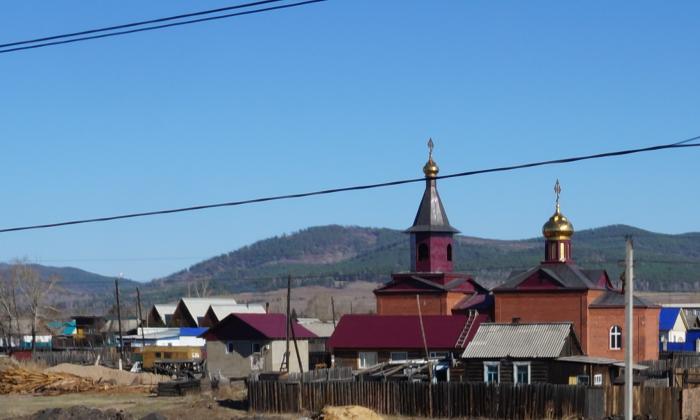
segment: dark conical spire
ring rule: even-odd
[[[433,141],[430,138],[428,145],[430,151],[428,161],[424,167],[424,171],[426,178],[426,187],[415,218],[412,226],[406,231],[410,233],[425,232],[452,233],[458,233],[459,231],[450,225],[447,215],[437,190],[436,179],[439,169],[437,165],[432,158]]]

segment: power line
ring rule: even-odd
[[[0,54],[32,49],[78,42],[123,35],[154,30],[197,23],[266,12],[296,7],[314,3],[324,2],[328,0],[308,0],[299,2],[243,11],[215,16],[170,23],[103,34],[86,36],[71,39],[67,39],[41,43],[33,45],[17,46],[37,42],[41,39],[22,41],[6,44],[3,46],[16,46],[13,48],[8,48],[0,50]],[[61,39],[83,33],[97,33],[107,31],[116,28],[122,28],[145,25],[147,21],[122,25],[118,25],[110,28],[102,28],[74,33],[42,38],[44,39]],[[253,6],[282,0],[267,0],[226,8],[220,10],[227,10]],[[182,17],[171,17],[152,20],[155,22],[171,20],[180,18]],[[205,11],[188,14],[193,16],[202,14],[215,13],[212,11]]]
[[[256,6],[264,4],[278,2],[284,0],[264,0],[254,2],[219,8],[160,18],[123,24],[118,25],[63,34],[50,36],[15,42],[0,44],[0,48],[4,48],[14,46],[41,42],[90,34],[115,30],[144,25],[169,21],[210,14],[231,10]]]
[[[171,209],[141,212],[110,216],[51,223],[0,229],[0,233],[51,228],[72,225],[101,222],[149,216],[188,212],[221,207],[231,207],[258,203],[332,194],[336,193],[381,188],[425,181],[424,177],[387,182],[329,189],[300,193],[271,196],[244,200]],[[462,172],[434,177],[434,179],[445,179],[499,172],[504,172],[541,166],[563,164],[596,159],[672,149],[700,147],[700,143],[686,144],[690,141],[700,139],[699,135],[682,142],[632,149],[566,158],[493,168]]]

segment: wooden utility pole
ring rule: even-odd
[[[115,278],[115,289],[117,309],[118,326],[119,338],[119,352],[120,356],[119,361],[119,368],[121,371],[123,360],[123,341],[121,321],[120,303],[119,296],[119,291],[118,278]]]
[[[634,341],[633,314],[633,284],[634,280],[633,273],[633,242],[631,236],[626,237],[625,278],[624,295],[625,301],[625,332],[623,336],[624,340],[622,341],[625,352],[625,396],[624,400],[625,420],[633,420],[633,414],[633,345]]]
[[[141,305],[140,296],[140,292],[138,286],[136,289],[137,294],[138,314],[139,320],[139,324],[141,328],[142,348],[142,350],[145,349],[145,334],[143,326],[142,310]]]
[[[332,317],[334,328],[335,330],[336,326],[336,315],[335,311],[334,300],[333,296],[331,296],[331,301]]]
[[[426,337],[423,323],[421,307],[420,302],[420,295],[416,294],[419,321],[422,339],[424,346],[425,353],[428,371],[429,383],[429,416],[432,417],[433,408],[432,399],[432,386],[433,378],[432,365],[430,360]]]
[[[304,372],[297,342],[295,333],[292,322],[294,320],[290,319],[289,322],[289,329],[291,332],[295,350],[300,373],[300,382],[303,383],[303,374]]]

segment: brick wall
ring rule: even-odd
[[[393,294],[391,295],[381,295],[377,296],[377,314],[384,315],[417,315],[418,313],[416,298],[415,294]],[[452,313],[447,309],[446,294],[422,294],[420,297],[422,315],[448,315]]]
[[[612,358],[624,361],[624,349],[629,341],[624,332],[625,326],[624,307],[616,307],[614,308],[591,308],[589,318],[589,331],[590,335],[589,346],[589,355]],[[637,361],[658,359],[658,324],[659,308],[634,308],[634,360]],[[614,325],[619,325],[622,330],[622,348],[618,350],[610,350],[609,339],[610,328]]]
[[[495,295],[495,322],[511,323],[514,318],[519,318],[521,323],[536,322],[572,322],[577,337],[580,341],[584,353],[588,355],[587,312],[587,300],[586,291],[579,291],[575,292],[559,292],[555,293],[539,292],[500,292]]]

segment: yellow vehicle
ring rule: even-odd
[[[182,373],[201,373],[204,360],[201,347],[189,346],[178,347],[164,346],[148,346],[144,348],[133,348],[133,360],[142,362],[142,366],[143,370],[166,374],[170,375]]]

